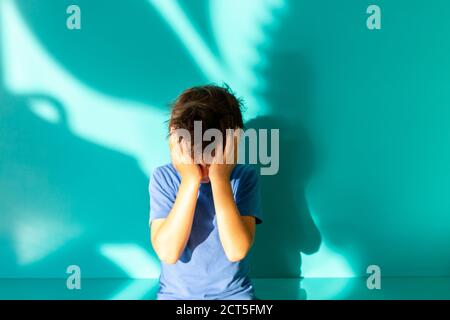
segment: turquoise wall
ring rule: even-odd
[[[246,100],[247,127],[280,129],[280,174],[261,178],[265,223],[258,227],[252,274],[256,277],[340,277],[365,276],[367,265],[380,265],[383,276],[450,276],[450,25],[448,1],[395,0],[352,1],[260,0],[127,1],[85,0],[1,0],[0,11],[0,278],[64,277],[67,265],[79,264],[85,277],[158,277],[159,265],[149,243],[147,183],[153,169],[169,160],[165,137],[169,102],[185,87],[210,82],[226,82]],[[66,29],[66,8],[71,4],[80,5],[82,30]],[[368,30],[366,9],[372,3],[381,6],[382,30]]]

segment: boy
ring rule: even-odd
[[[171,163],[158,168],[154,171],[150,180],[150,213],[151,241],[154,249],[161,261],[160,287],[157,299],[226,299],[245,300],[256,299],[248,274],[249,270],[249,260],[248,253],[252,245],[255,234],[255,225],[262,222],[260,202],[259,178],[255,170],[247,165],[236,164],[237,146],[235,136],[230,136],[227,129],[243,129],[243,123],[240,101],[227,88],[210,85],[187,89],[181,94],[173,105],[169,123]],[[176,134],[180,131],[188,133],[195,136],[194,123],[199,121],[202,125],[202,134],[209,129],[219,130],[224,136],[210,158],[203,156],[198,157],[198,150],[205,151],[205,144]]]

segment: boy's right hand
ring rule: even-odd
[[[202,173],[200,167],[195,163],[190,154],[189,148],[184,141],[179,141],[179,137],[175,134],[171,134],[169,139],[169,143],[172,162],[174,166],[181,176],[183,180],[189,181],[193,183],[200,183],[202,177]]]

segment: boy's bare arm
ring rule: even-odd
[[[159,258],[164,262],[168,264],[172,264],[177,262],[186,245],[190,235],[197,199],[200,182],[199,180],[182,179],[178,192],[176,200],[172,209],[167,218],[154,220],[151,225],[151,239],[153,247]]]
[[[176,263],[181,255],[186,245],[189,238],[192,226],[201,178],[201,172],[199,168],[196,164],[190,163],[183,156],[183,150],[179,149],[180,145],[171,142],[171,151],[172,161],[175,167],[181,176],[181,181],[173,207],[167,218],[154,220],[151,225],[151,241],[154,249],[160,259],[164,262],[170,264]]]
[[[255,218],[251,216],[241,216],[234,200],[233,194],[230,182],[228,177],[224,176],[212,178],[210,175],[217,220],[219,235],[221,242],[227,257],[230,261],[235,262],[242,260],[245,257],[252,246],[255,232]]]
[[[209,170],[209,177],[211,182],[219,235],[224,250],[228,259],[233,262],[239,261],[245,258],[253,243],[255,232],[255,218],[251,216],[241,216],[234,199],[230,181],[230,176],[237,159],[237,148],[238,142],[237,137],[227,135],[223,159],[217,163],[213,163]],[[233,163],[227,163],[229,158],[234,159]]]

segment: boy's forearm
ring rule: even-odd
[[[189,179],[182,179],[173,208],[154,236],[154,244],[155,250],[163,261],[167,263],[174,263],[178,260],[186,245],[190,235],[194,216],[200,182]]]
[[[229,260],[234,261],[238,261],[244,258],[250,249],[253,241],[253,236],[251,231],[244,222],[241,216],[234,200],[233,193],[229,179],[220,178],[220,179],[211,180],[214,202],[220,239],[225,252]]]

